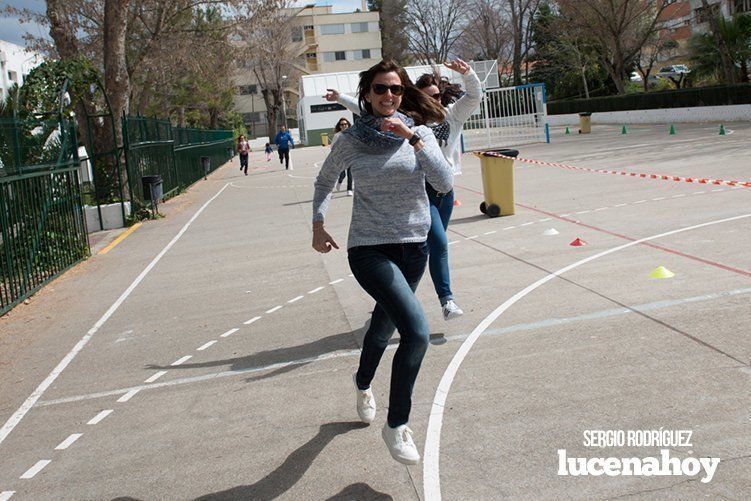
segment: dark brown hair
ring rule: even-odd
[[[413,84],[405,70],[392,59],[385,59],[360,74],[360,80],[357,91],[359,108],[373,114],[372,105],[366,101],[365,97],[370,91],[376,74],[394,72],[399,76],[401,83],[405,88],[402,98],[400,107],[398,111],[412,118],[417,125],[442,122],[446,116],[443,108],[431,98],[423,93]]]
[[[434,85],[438,87],[440,95],[440,101],[443,106],[447,106],[455,101],[462,96],[463,92],[461,88],[458,84],[453,84],[445,77],[440,76],[437,72],[432,73],[426,73],[420,76],[416,83],[416,88],[421,89]]]
[[[334,129],[335,133],[337,133],[341,131],[341,129],[340,125],[342,121],[347,122],[347,123],[351,128],[351,124],[349,121],[346,117],[343,117],[338,120],[336,125]]]

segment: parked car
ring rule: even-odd
[[[657,72],[657,76],[664,78],[681,76],[690,73],[690,69],[685,65],[672,65],[663,67]]]

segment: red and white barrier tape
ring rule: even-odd
[[[747,182],[728,180],[701,178],[684,177],[671,175],[651,174],[603,169],[593,169],[552,162],[541,161],[519,157],[512,157],[493,152],[486,152],[478,155],[482,155],[510,159],[533,164],[549,166],[573,170],[577,170],[589,172],[627,176],[633,177],[674,181],[701,184],[723,185],[739,187],[751,188],[751,181]]]

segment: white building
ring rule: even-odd
[[[0,40],[0,99],[4,101],[10,88],[15,84],[22,86],[24,79],[32,69],[43,62],[43,57],[39,54],[28,50],[24,47],[8,42]]]

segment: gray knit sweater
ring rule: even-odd
[[[352,215],[347,248],[385,244],[422,242],[426,240],[431,220],[425,185],[426,179],[438,192],[449,192],[453,186],[453,177],[451,167],[444,157],[432,131],[423,125],[414,129],[423,138],[424,146],[418,153],[405,139],[400,147],[386,150],[368,145],[347,134],[341,134],[324,163],[316,180],[313,204],[313,222],[324,219],[338,175],[349,166],[354,180],[354,197]]]

